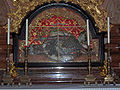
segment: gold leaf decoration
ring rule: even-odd
[[[16,71],[16,67],[14,65],[14,61],[12,60],[10,64],[10,75],[14,78],[15,78],[19,75],[18,74]]]
[[[11,0],[13,3],[13,5],[15,8],[11,10],[9,14],[8,15],[9,18],[11,18],[11,30],[9,31],[18,33],[18,31],[21,26],[20,26],[23,19],[30,11],[35,9],[36,7],[37,6],[42,4],[46,2],[51,3],[49,2],[54,1],[58,3],[61,1],[61,0]],[[103,31],[107,31],[107,13],[101,6],[103,2],[103,0],[62,0],[63,1],[67,2],[65,3],[69,2],[79,5],[83,10],[88,12],[93,18],[95,22],[95,26],[99,28],[99,32]],[[4,26],[7,27],[7,26],[8,25]]]
[[[100,70],[101,68],[100,76],[106,76],[107,74],[107,60],[104,60],[104,65],[102,67],[98,67]]]

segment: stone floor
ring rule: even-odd
[[[101,85],[103,84],[93,85],[95,84],[88,85],[84,86],[86,85],[76,84],[40,84],[38,85],[26,86],[24,85],[20,86],[14,85],[16,86],[0,86],[0,89],[57,89],[68,90],[72,89],[73,90],[79,89],[86,90],[95,90],[93,89],[104,90],[102,89],[107,90],[120,90],[120,84],[116,84],[115,86],[110,84],[111,85]]]

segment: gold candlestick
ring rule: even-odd
[[[6,58],[7,56],[6,61],[6,71],[5,76],[3,76],[1,85],[8,84],[6,85],[11,85],[9,84],[13,85],[14,84],[12,76],[10,74],[10,50],[9,46],[10,46],[8,43],[7,50]]]
[[[24,75],[22,77],[21,75],[20,82],[18,83],[19,87],[21,84],[32,85],[31,80],[31,79],[28,75],[28,49],[26,45],[25,49],[25,53],[24,66]]]
[[[108,49],[107,54],[108,52],[107,57],[107,74],[105,78],[104,79],[104,84],[103,82],[104,86],[106,83],[109,84],[111,83],[115,85],[116,84],[114,80],[114,78],[111,74],[111,69],[110,56],[110,43],[108,43]]]
[[[88,49],[88,74],[85,78],[84,84],[87,84],[85,83],[89,84],[93,83],[97,84],[96,80],[95,82],[96,78],[92,75],[94,74],[91,74],[91,49],[89,44]]]

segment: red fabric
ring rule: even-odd
[[[28,46],[32,44],[38,44],[39,45],[43,43],[40,41],[36,41],[34,40],[38,38],[38,34],[39,36],[42,32],[42,36],[40,36],[44,38],[48,37],[51,31],[51,29],[48,29],[53,26],[54,27],[61,29],[64,31],[66,31],[70,33],[74,36],[77,38],[75,39],[77,39],[80,33],[80,32],[84,31],[84,29],[80,27],[76,27],[79,26],[76,20],[72,19],[67,19],[63,17],[55,16],[51,17],[53,18],[47,19],[42,19],[37,23],[37,27],[36,25],[35,28],[31,30],[32,31],[28,33],[31,33],[31,36],[29,40],[28,39],[28,43],[29,41]],[[72,27],[67,27],[69,26],[74,26]],[[44,32],[46,33],[43,33]]]

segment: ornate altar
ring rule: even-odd
[[[87,0],[89,1],[84,0],[80,1],[81,0],[19,0],[17,1],[13,1],[13,5],[17,8],[10,11],[12,12],[7,15],[11,18],[12,22],[11,26],[11,30],[13,37],[13,59],[15,67],[22,67],[22,69],[25,65],[25,69],[27,72],[26,66],[30,67],[31,68],[29,73],[28,74],[32,77],[33,83],[37,83],[37,79],[39,82],[43,82],[47,80],[53,82],[58,82],[56,81],[64,82],[64,80],[58,80],[61,79],[65,79],[66,82],[73,82],[73,78],[78,80],[84,77],[81,74],[82,70],[79,69],[82,67],[87,67],[88,65],[88,50],[87,41],[86,20],[89,19],[90,31],[90,42],[91,66],[94,67],[102,66],[104,62],[105,55],[104,54],[104,33],[101,31],[106,31],[106,18],[107,16],[106,11],[99,7],[102,3],[102,1],[97,2],[94,0]],[[26,48],[25,44],[25,40],[26,30],[25,32],[26,24],[26,19],[28,19],[29,28],[28,33],[28,44]],[[25,61],[26,60],[27,61],[28,59],[27,65]],[[35,68],[36,70],[33,69]]]
[[[23,20],[21,24],[21,28],[19,29],[19,33],[13,35],[14,49],[13,48],[14,54],[14,61],[16,66],[22,66],[23,61],[24,59],[25,37],[25,19],[28,18],[29,22],[29,27],[28,44],[29,66],[32,67],[40,67],[40,66],[44,67],[48,66],[52,67],[61,66],[87,66],[87,45],[86,26],[86,20],[89,19],[90,21],[90,40],[92,51],[92,60],[93,66],[99,66],[103,64],[104,56],[104,42],[103,40],[104,36],[103,34],[98,32],[98,28],[96,27],[94,22],[91,16],[80,7],[76,6],[75,4],[69,3],[59,2],[61,3],[50,2],[52,3],[44,4],[41,6],[39,6],[34,10],[27,15]]]

